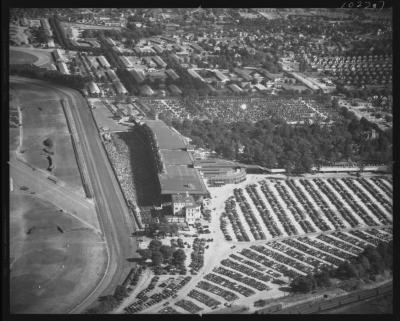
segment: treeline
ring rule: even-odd
[[[169,123],[184,135],[190,137],[194,145],[213,150],[225,158],[234,159],[247,164],[255,164],[271,168],[285,168],[288,173],[299,173],[310,172],[312,167],[344,161],[363,164],[380,163],[389,164],[392,160],[392,129],[382,131],[373,124],[363,118],[359,120],[344,107],[341,111],[341,119],[330,126],[324,126],[317,123],[306,125],[290,126],[282,119],[275,117],[253,123],[245,121],[230,123],[226,123],[222,120],[205,121],[195,120],[174,120]],[[378,137],[373,139],[368,138],[372,128],[379,132]],[[239,152],[241,145],[245,147],[243,151]]]
[[[393,241],[387,242],[380,242],[376,248],[369,246],[358,256],[351,260],[343,262],[338,268],[328,268],[310,275],[297,277],[290,284],[292,291],[306,293],[321,287],[329,287],[331,284],[331,278],[336,278],[342,280],[355,279],[363,279],[367,278],[371,280],[375,281],[377,275],[382,273],[386,270],[391,270],[393,273]]]
[[[80,75],[69,75],[63,74],[58,71],[52,70],[47,70],[33,65],[25,64],[21,64],[19,65],[10,65],[10,70],[9,68],[10,75],[14,75],[38,79],[54,83],[60,85],[73,88],[79,90],[83,89],[90,80],[90,77],[83,77]]]

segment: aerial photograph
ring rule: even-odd
[[[9,224],[9,314],[19,314],[357,314],[393,314],[393,90],[393,8],[372,5],[368,8],[9,8],[9,74],[8,78],[9,170]]]

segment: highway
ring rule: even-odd
[[[70,313],[84,313],[100,296],[113,294],[115,288],[126,276],[133,264],[126,259],[136,256],[137,244],[130,234],[135,230],[129,212],[120,188],[103,147],[87,102],[77,91],[47,83],[42,81],[25,78],[10,78],[22,83],[30,83],[57,92],[61,99],[65,99],[66,103],[70,109],[73,116],[87,167],[94,196],[95,205],[101,227],[107,244],[108,254],[108,261],[106,271],[101,281],[87,297],[76,306],[71,308]]]

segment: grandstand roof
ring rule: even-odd
[[[161,120],[146,120],[145,122],[150,128],[154,133],[160,149],[168,149],[177,150],[186,148],[186,143],[182,136],[174,130],[168,126]]]
[[[185,151],[175,150],[169,150],[161,149],[160,151],[163,162],[166,165],[188,165],[193,164],[194,161],[192,156],[190,152]]]
[[[161,188],[161,194],[175,194],[188,192],[189,194],[202,195],[208,194],[207,189],[200,175],[196,169],[183,166],[166,166],[166,173],[158,174]]]

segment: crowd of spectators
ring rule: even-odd
[[[333,117],[334,111],[327,108],[313,100],[305,100],[290,98],[285,98],[274,96],[259,98],[247,98],[231,97],[217,98],[195,99],[145,99],[141,98],[141,101],[151,108],[157,114],[163,115],[165,119],[207,119],[211,120],[218,119],[222,119],[226,122],[232,122],[245,120],[254,122],[273,117],[279,117],[291,123],[300,123],[312,120],[323,120],[330,116],[331,112]]]

